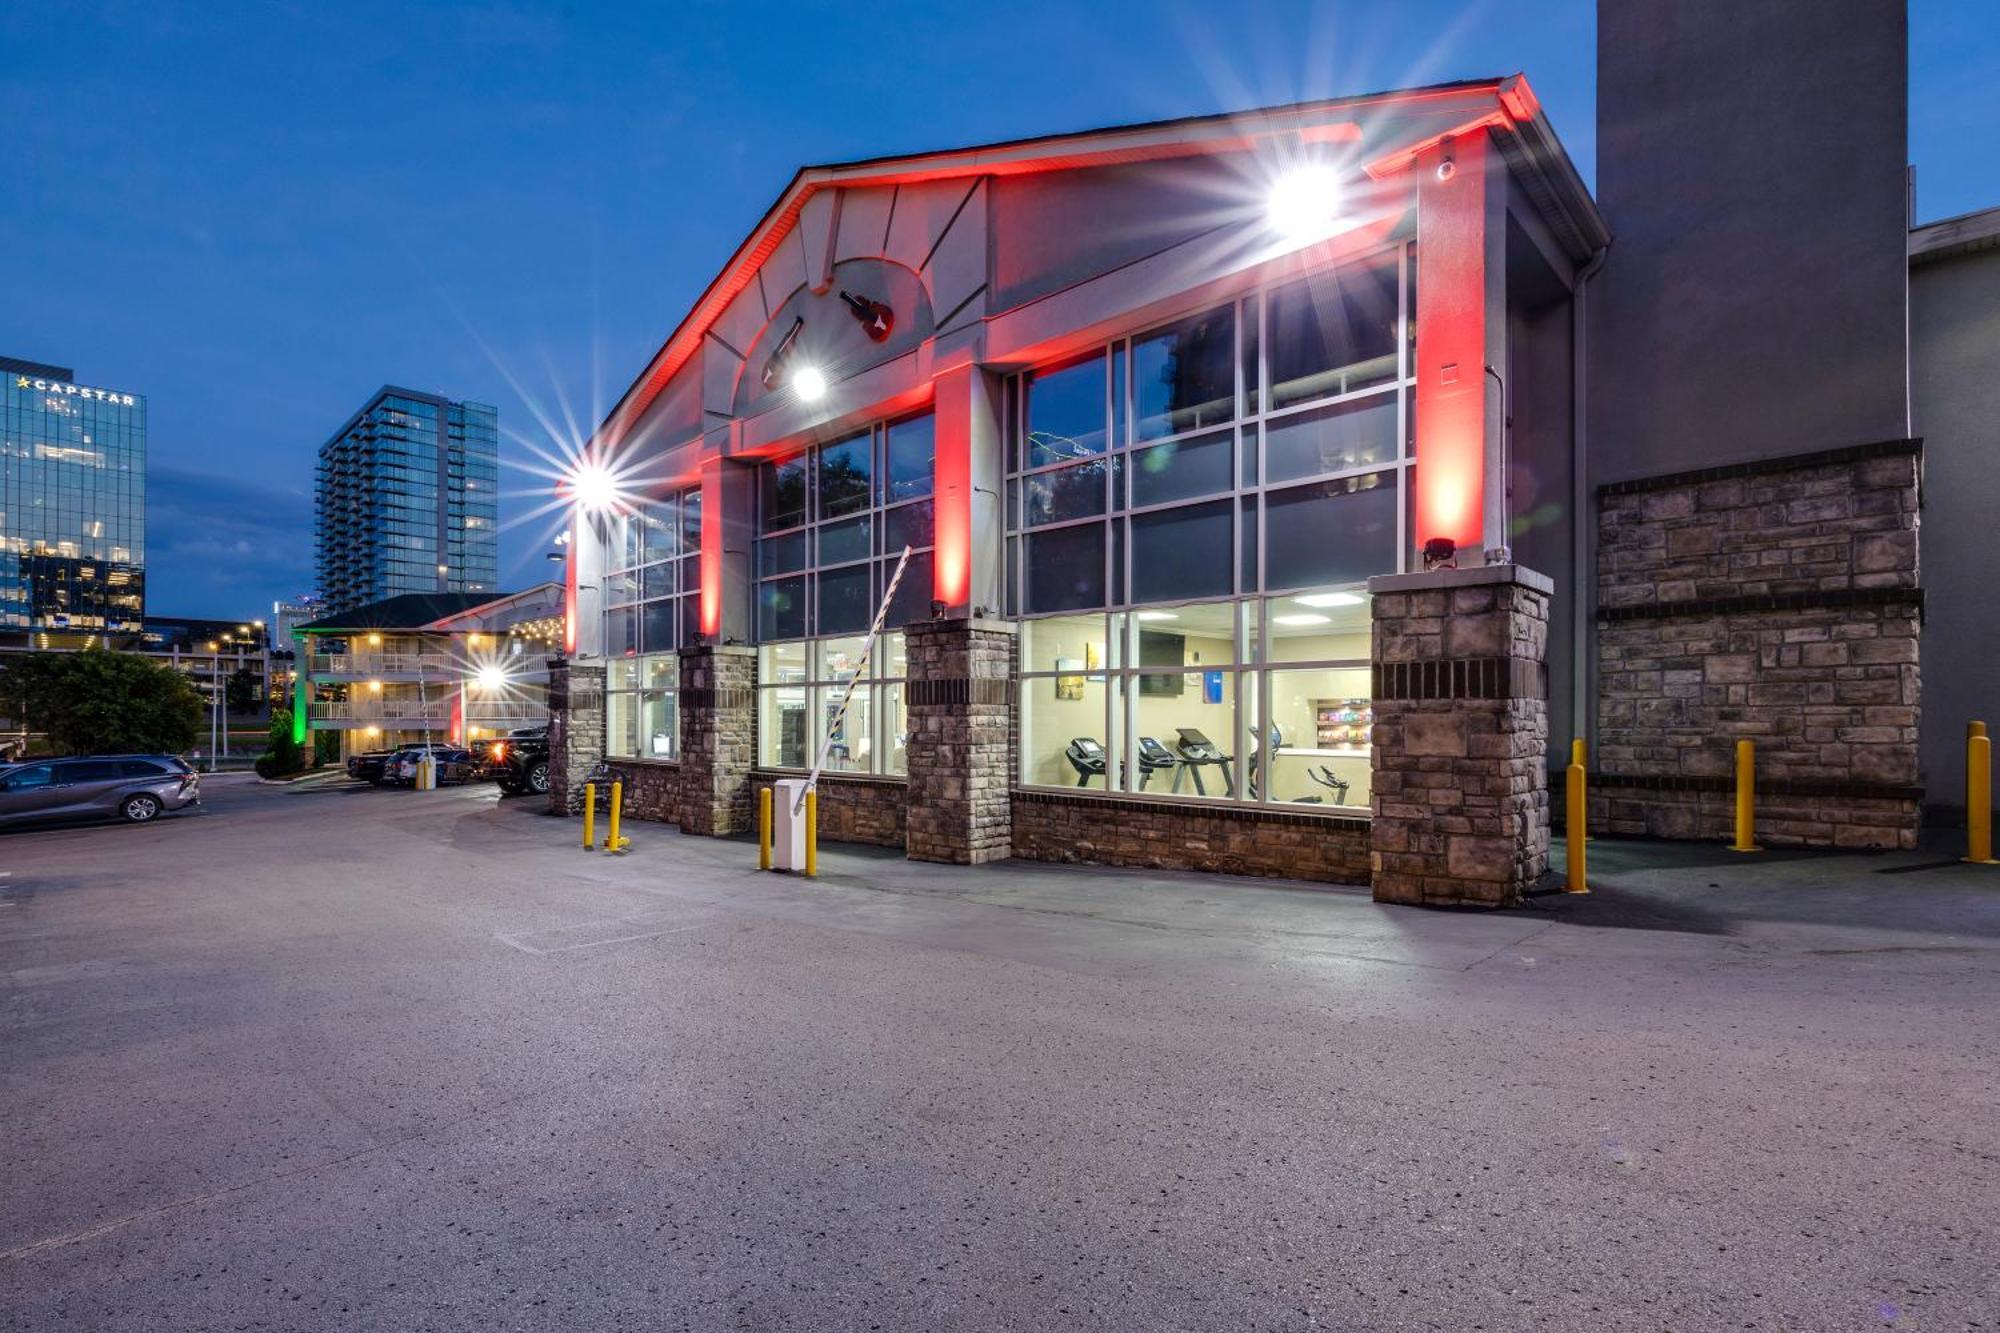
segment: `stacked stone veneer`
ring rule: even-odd
[[[549,810],[559,814],[579,813],[582,808],[584,786],[591,769],[603,759],[605,748],[605,667],[600,663],[579,663],[555,657],[548,662],[548,701],[550,713],[549,761]]]
[[[1917,441],[1901,441],[1609,486],[1600,490],[1597,632],[1599,703],[1590,788],[1591,817],[1595,831],[1679,838],[1723,838],[1731,831],[1734,743],[1741,737],[1757,741],[1758,838],[1774,845],[1913,847],[1920,815],[1918,758],[1920,590],[1918,548],[1921,454]]]
[[[1343,817],[1244,807],[1224,807],[1120,797],[1019,790],[1012,797],[1014,855],[1033,860],[1302,879],[1336,884],[1367,885],[1370,877],[1369,820],[1356,816]]]
[[[821,842],[841,842],[890,847],[905,846],[906,785],[901,779],[851,774],[822,773],[818,789],[818,837]],[[760,792],[790,774],[761,770],[752,775],[753,790]]]
[[[1547,870],[1550,833],[1546,759],[1548,723],[1546,658],[1550,580],[1513,565],[1386,577],[1372,580],[1374,729],[1372,858],[1374,895],[1378,901],[1433,905],[1505,906],[1520,902]]]
[[[978,864],[1007,858],[1012,852],[1009,753],[1012,716],[1015,635],[1011,624],[981,620],[944,620],[911,624],[905,631],[908,670],[908,771],[905,846],[910,859],[960,864]]]
[[[737,645],[700,645],[679,650],[679,698],[682,744],[680,772],[680,821],[684,832],[719,836],[755,830],[755,815],[751,779],[755,750],[756,657],[754,648]]]

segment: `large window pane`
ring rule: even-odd
[[[764,645],[759,649],[758,680],[762,685],[803,683],[808,679],[807,666],[807,646],[802,643]]]
[[[1265,459],[1268,480],[1273,483],[1393,461],[1398,453],[1397,431],[1399,395],[1392,391],[1368,398],[1312,410],[1265,423]]]
[[[868,558],[870,554],[870,519],[866,514],[858,517],[823,526],[818,529],[818,565],[840,564]]]
[[[1019,670],[1023,672],[1081,672],[1113,665],[1107,618],[1103,613],[1084,616],[1064,616],[1022,621],[1019,633]]]
[[[640,556],[643,562],[650,563],[668,559],[678,554],[678,517],[676,504],[648,505],[639,516],[641,547]]]
[[[843,682],[855,676],[861,667],[860,657],[865,641],[865,635],[855,635],[824,640],[817,645],[816,679],[825,682]],[[871,666],[870,675],[880,675],[879,671]]]
[[[899,681],[880,686],[878,696],[881,701],[883,745],[883,761],[879,770],[885,774],[902,775],[907,773],[907,746],[908,732],[906,690],[905,684]]]
[[[807,486],[806,456],[802,454],[789,459],[764,465],[760,470],[762,531],[779,531],[805,522]]]
[[[889,424],[887,431],[886,460],[887,473],[884,489],[884,504],[919,496],[931,495],[933,488],[935,443],[933,416],[928,414]]]
[[[1131,454],[1131,505],[1138,507],[1232,490],[1233,432],[1224,432],[1168,442],[1137,450]]]
[[[1270,800],[1365,809],[1370,801],[1370,731],[1372,720],[1370,669],[1362,665],[1354,668],[1270,672],[1271,720],[1282,741],[1272,758]]]
[[[1259,660],[1270,662],[1368,661],[1370,657],[1371,613],[1366,593],[1359,590],[1314,590],[1270,598],[1264,606],[1269,639]]]
[[[1265,494],[1265,583],[1271,589],[1358,582],[1377,574],[1394,572],[1396,565],[1397,490],[1394,470],[1334,481],[1317,482]]]
[[[1033,533],[1024,538],[1026,613],[1033,614],[1105,605],[1104,524],[1092,523],[1069,528]]]
[[[767,767],[805,768],[808,762],[807,711],[807,686],[796,685],[760,690],[758,716],[758,763]]]
[[[927,500],[886,510],[882,517],[883,533],[883,554],[899,555],[903,547],[924,548],[934,543],[934,505]]]
[[[676,568],[672,563],[645,567],[641,572],[641,597],[647,600],[670,595],[677,591]]]
[[[690,552],[698,551],[701,544],[702,522],[702,492],[697,488],[683,493],[681,503],[682,545],[683,549]]]
[[[676,602],[671,599],[646,604],[642,611],[641,646],[645,653],[672,652],[676,646]]]
[[[1105,507],[1105,462],[1098,460],[1024,478],[1024,517],[1026,526],[1034,526],[1104,513]]]
[[[1025,784],[1106,790],[1110,766],[1106,709],[1108,676],[1084,671],[1080,659],[1074,659],[1075,670],[1056,676],[1027,677],[1019,681],[1020,723],[1020,780]]]
[[[607,612],[605,616],[605,638],[604,651],[607,656],[620,656],[633,655],[638,652],[638,622],[636,608],[619,608]]]
[[[874,768],[872,688],[859,684],[851,693],[844,711],[838,712],[842,687],[824,687],[819,690],[823,719],[824,734],[829,742],[826,767],[834,771],[871,772]]]
[[[930,607],[934,591],[933,553],[926,551],[913,553],[892,599],[884,626],[900,626],[930,618]],[[884,561],[881,567],[882,587],[886,593],[897,566],[897,560]]]
[[[1136,515],[1131,520],[1130,576],[1134,603],[1220,595],[1233,592],[1234,570],[1232,500],[1217,501]]]
[[[606,706],[607,754],[618,757],[635,757],[639,755],[637,707],[638,696],[630,693],[612,693],[605,696]]]
[[[822,519],[839,517],[866,510],[870,504],[871,436],[864,435],[820,448],[818,479],[819,488],[818,515]]]
[[[790,574],[794,568],[806,568],[806,532],[800,530],[779,536],[766,536],[756,544],[759,574]]]
[[[759,640],[770,640],[802,637],[806,634],[805,597],[805,580],[803,575],[763,582],[758,588]]]
[[[1266,359],[1269,372],[1271,408],[1344,393],[1395,379],[1398,371],[1396,330],[1398,324],[1397,259],[1393,255],[1311,276],[1272,291],[1269,302]]]
[[[871,621],[875,608],[871,592],[870,568],[867,563],[818,574],[818,634],[846,633],[865,630]]]
[[[1027,431],[1021,466],[1028,469],[1103,452],[1106,444],[1106,355],[1100,353],[1067,368],[1035,373],[1027,378]]]
[[[677,695],[671,692],[649,692],[642,695],[638,719],[638,740],[643,757],[662,759],[678,758],[678,730]]]
[[[1150,439],[1231,421],[1235,396],[1233,307],[1225,307],[1187,319],[1133,342],[1133,386],[1138,439]]]

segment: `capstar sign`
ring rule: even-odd
[[[16,376],[16,387],[33,391],[74,396],[126,406],[134,406],[136,401],[134,395],[25,376]]]

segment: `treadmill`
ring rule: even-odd
[[[1159,740],[1150,736],[1139,736],[1138,741],[1137,765],[1140,790],[1145,790],[1153,772],[1175,768],[1179,761]]]
[[[1079,737],[1071,740],[1065,748],[1065,756],[1078,774],[1077,787],[1086,787],[1093,777],[1104,777],[1106,770],[1106,754],[1102,745],[1095,738]]]
[[[1219,767],[1226,796],[1234,797],[1233,770],[1233,757],[1225,753],[1199,730],[1194,728],[1178,728],[1175,747],[1179,762],[1172,789],[1175,793],[1181,790],[1183,777],[1191,774],[1196,794],[1207,795],[1202,769],[1210,766]]]

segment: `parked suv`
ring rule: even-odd
[[[395,754],[395,750],[381,750],[352,754],[346,759],[345,767],[349,776],[379,786],[387,780],[386,767]]]
[[[510,795],[546,794],[549,789],[548,730],[545,725],[517,730],[487,746],[483,774],[496,780],[503,793]]]
[[[149,822],[166,811],[176,811],[199,803],[199,778],[182,759],[163,755],[113,755],[29,761],[0,768],[0,824],[46,820],[120,818],[133,823]]]

